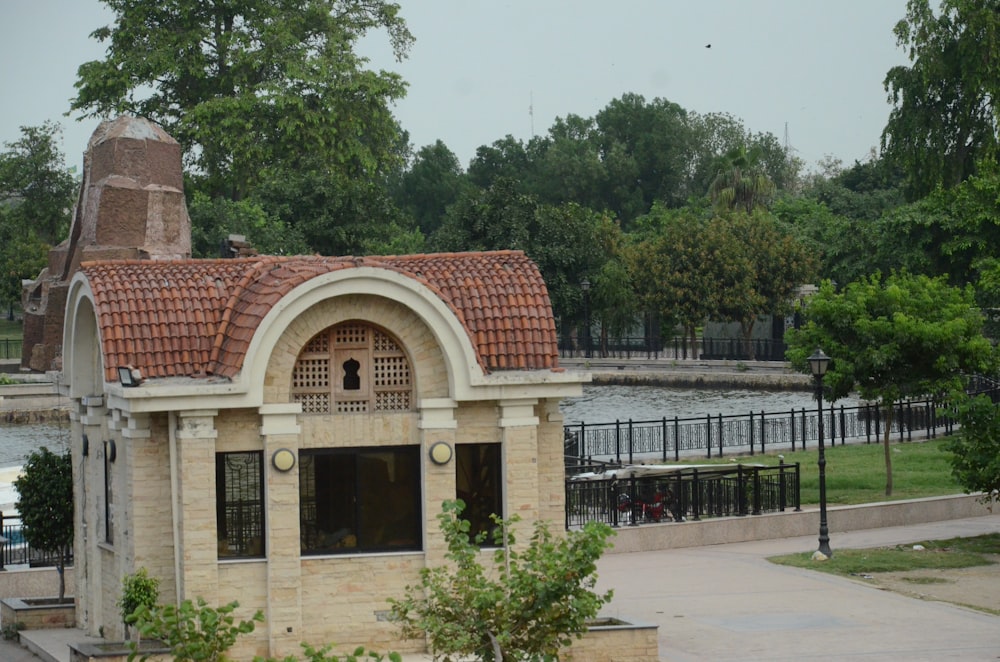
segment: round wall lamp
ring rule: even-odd
[[[89,439],[87,434],[82,434],[82,455],[85,457],[89,456]]]
[[[272,458],[272,464],[276,470],[283,472],[290,471],[295,465],[296,458],[294,453],[290,449],[284,448],[280,448],[273,453]]]
[[[453,449],[447,442],[440,441],[433,444],[429,450],[429,457],[435,464],[444,465],[451,461],[453,454]]]
[[[116,461],[117,453],[116,445],[114,440],[105,440],[105,451],[106,457],[109,462],[113,463]]]

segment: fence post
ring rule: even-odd
[[[881,425],[881,413],[879,409],[879,405],[877,401],[874,406],[875,412],[875,436],[876,440],[880,439],[881,437],[880,429]]]
[[[4,571],[5,569],[4,565],[7,554],[7,549],[8,541],[4,535],[6,530],[4,526],[4,519],[3,512],[0,510],[0,571]]]
[[[909,400],[906,402],[907,416],[907,441],[912,441],[913,417],[913,411],[911,402]]]
[[[846,442],[846,418],[845,409],[843,405],[841,405],[840,412],[840,419],[842,447]]]
[[[621,502],[620,501],[617,479],[612,479],[610,486],[611,498],[610,510],[612,514],[612,521],[611,525],[616,528],[620,525],[619,516]]]
[[[866,443],[869,444],[871,443],[871,406],[867,402],[864,406],[865,419],[866,439]]]
[[[630,526],[639,526],[639,519],[643,514],[644,504],[639,500],[635,472],[630,474],[629,494],[629,498],[631,514],[631,519]]]
[[[679,419],[675,414],[674,421],[674,453],[675,461],[679,461]]]
[[[621,465],[620,436],[620,420],[616,418],[615,425],[615,450],[616,462]]]
[[[779,471],[779,511],[784,513],[787,499],[787,488],[785,482],[785,464],[783,458],[779,463],[778,467]]]
[[[801,483],[800,462],[795,462],[795,482],[796,486],[795,495],[795,512],[801,512]]]
[[[719,428],[719,452],[718,457],[721,458],[724,454],[724,437],[723,418],[722,413],[718,414]]]
[[[936,439],[937,418],[936,415],[937,406],[935,401],[929,401],[928,404],[929,411],[928,412],[929,429],[931,434],[931,438]]]
[[[744,472],[743,464],[741,462],[737,467],[737,508],[739,516],[744,516],[747,514],[746,501],[746,494]]]
[[[791,448],[793,452],[796,450],[796,446],[795,439],[796,439],[795,432],[795,411],[793,407],[790,413],[790,417],[791,423],[790,427],[791,441]]]
[[[761,515],[761,492],[760,471],[760,467],[753,467],[753,494],[752,515]]]
[[[661,433],[662,455],[662,459],[665,464],[667,457],[667,425],[665,416],[663,416],[661,424]]]
[[[762,409],[760,418],[761,426],[761,453],[764,454],[766,453],[766,434],[765,417],[765,413]]]
[[[692,519],[696,521],[700,519],[700,486],[698,476],[698,471],[695,467],[692,474]]]
[[[754,454],[754,415],[752,411],[749,414],[749,431],[750,451],[750,455],[753,456]]]
[[[711,415],[706,415],[706,436],[707,458],[711,459],[712,455],[712,450],[711,431],[712,427],[711,420]]]
[[[583,458],[589,457],[585,451],[586,445],[586,437],[585,432],[586,424],[581,421],[580,426],[580,438],[579,449],[580,457]]]
[[[633,422],[631,418],[628,421],[628,450],[629,464],[634,464],[633,457],[633,449],[634,445],[633,432]]]
[[[903,411],[903,406],[901,401],[898,406],[898,413],[896,417],[899,433],[899,441],[903,442],[904,438]],[[897,408],[895,403],[893,403],[892,407]]]

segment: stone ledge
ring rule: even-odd
[[[613,546],[608,553],[625,553],[806,536],[815,534],[818,523],[818,507],[798,512],[789,511],[742,517],[710,518],[678,523],[645,524],[638,526],[622,526],[616,529],[617,534],[612,540]],[[899,526],[990,515],[993,511],[990,505],[982,503],[980,494],[970,495],[957,495],[846,506],[828,507],[828,522],[831,535],[848,531]]]

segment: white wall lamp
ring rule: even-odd
[[[285,448],[281,448],[272,453],[272,464],[276,470],[283,472],[289,472],[295,465],[296,460],[295,455],[290,449]]]
[[[453,449],[447,442],[440,441],[433,444],[429,450],[429,457],[436,465],[444,465],[451,461],[453,454]]]

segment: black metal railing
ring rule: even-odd
[[[20,359],[22,355],[22,340],[18,339],[0,339],[0,359]]]
[[[0,512],[0,557],[0,571],[16,565],[27,565],[31,567],[57,566],[60,553],[51,551],[31,548],[24,538],[20,518],[16,516],[10,516]],[[66,567],[72,566],[73,561],[71,549],[66,562]]]
[[[691,417],[664,417],[653,420],[618,420],[608,423],[579,423],[564,426],[565,454],[581,458],[631,464],[638,460],[678,461],[681,457],[702,454],[709,458],[723,456],[728,450],[751,455],[766,452],[768,448],[803,449],[818,442],[818,411],[809,408],[793,409],[789,411]],[[863,441],[869,443],[880,441],[887,427],[891,435],[900,441],[912,441],[914,434],[936,438],[938,433],[949,434],[954,431],[955,419],[941,410],[942,402],[932,399],[899,403],[889,408],[870,403],[852,407],[834,406],[824,409],[824,436],[831,444]],[[987,382],[978,382],[970,387],[970,393],[987,395],[996,402],[1000,401],[1000,388]]]
[[[688,337],[610,337],[604,338],[594,335],[588,340],[585,333],[581,337],[561,339],[559,345],[560,358],[612,358],[616,359],[739,360],[784,361],[786,345],[782,340],[753,339],[748,346],[742,339],[701,337],[693,340]]]
[[[620,477],[622,471],[628,471],[627,467],[617,472],[619,477],[603,478],[580,474],[566,481],[566,525],[568,529],[593,521],[603,522],[612,526],[637,525],[644,523],[691,520],[707,517],[743,516],[800,509],[800,468],[798,464],[781,464],[772,466],[748,465],[722,465],[710,468],[676,468],[664,474]]]

